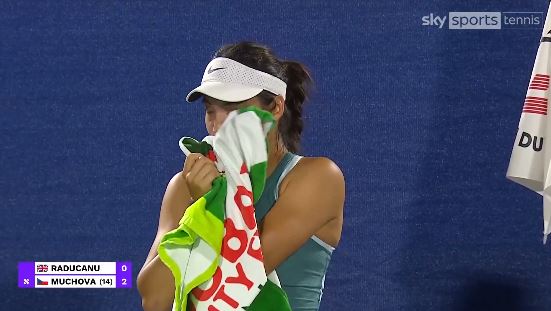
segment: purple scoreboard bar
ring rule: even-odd
[[[18,262],[18,288],[35,288],[35,279],[36,273],[35,262]],[[132,262],[116,262],[116,288],[132,288]],[[50,275],[63,276],[59,274],[52,274]],[[44,276],[48,274],[42,273],[41,276]],[[39,288],[48,288],[43,286],[42,286]]]

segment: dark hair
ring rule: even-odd
[[[310,88],[313,82],[311,77],[306,67],[300,63],[293,61],[287,61],[278,59],[270,48],[260,44],[251,42],[241,42],[234,44],[226,45],[222,47],[215,53],[214,57],[223,57],[231,59],[252,68],[269,74],[277,77],[287,83],[285,106],[284,113],[278,123],[278,131],[282,138],[285,146],[289,151],[294,153],[298,151],[300,147],[300,140],[303,129],[302,110],[303,103],[308,99]],[[267,107],[272,102],[276,95],[265,90],[257,95],[263,105],[270,111],[273,107]]]

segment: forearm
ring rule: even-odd
[[[143,267],[138,276],[137,281],[137,286],[142,298],[142,306],[145,311],[170,311],[174,297],[175,288],[173,275],[169,268],[161,261],[157,254],[152,260]]]

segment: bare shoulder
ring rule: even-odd
[[[311,179],[316,179],[321,178],[325,179],[325,182],[332,183],[344,183],[344,177],[342,171],[335,162],[326,157],[302,157],[295,167],[291,170],[282,183],[287,179],[287,183],[294,179],[294,182],[301,181],[308,181]]]
[[[345,183],[343,172],[336,163],[327,157],[303,157],[282,181],[280,188],[280,195],[284,193],[289,187],[303,189],[307,187],[312,189],[321,196],[330,196],[337,201],[344,201]],[[341,203],[337,205],[342,207]]]

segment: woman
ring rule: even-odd
[[[297,62],[281,61],[267,47],[254,43],[242,42],[221,48],[206,68],[201,85],[188,94],[187,101],[192,102],[201,97],[206,108],[205,123],[209,134],[214,136],[230,111],[250,105],[254,105],[272,113],[277,123],[267,135],[268,150],[267,177],[265,189],[255,207],[255,215],[258,223],[266,273],[276,270],[283,288],[287,294],[293,310],[317,310],[320,304],[325,276],[332,252],[339,242],[342,227],[345,186],[342,172],[330,159],[322,157],[304,157],[297,154],[303,125],[302,116],[302,106],[307,97],[311,79],[304,67]],[[192,154],[186,158],[183,169],[172,178],[168,184],[161,207],[158,231],[146,261],[139,274],[137,282],[145,311],[170,310],[174,297],[174,280],[170,271],[158,258],[157,247],[165,233],[176,228],[187,206],[210,190],[213,181],[219,174],[213,162],[200,154]]]

